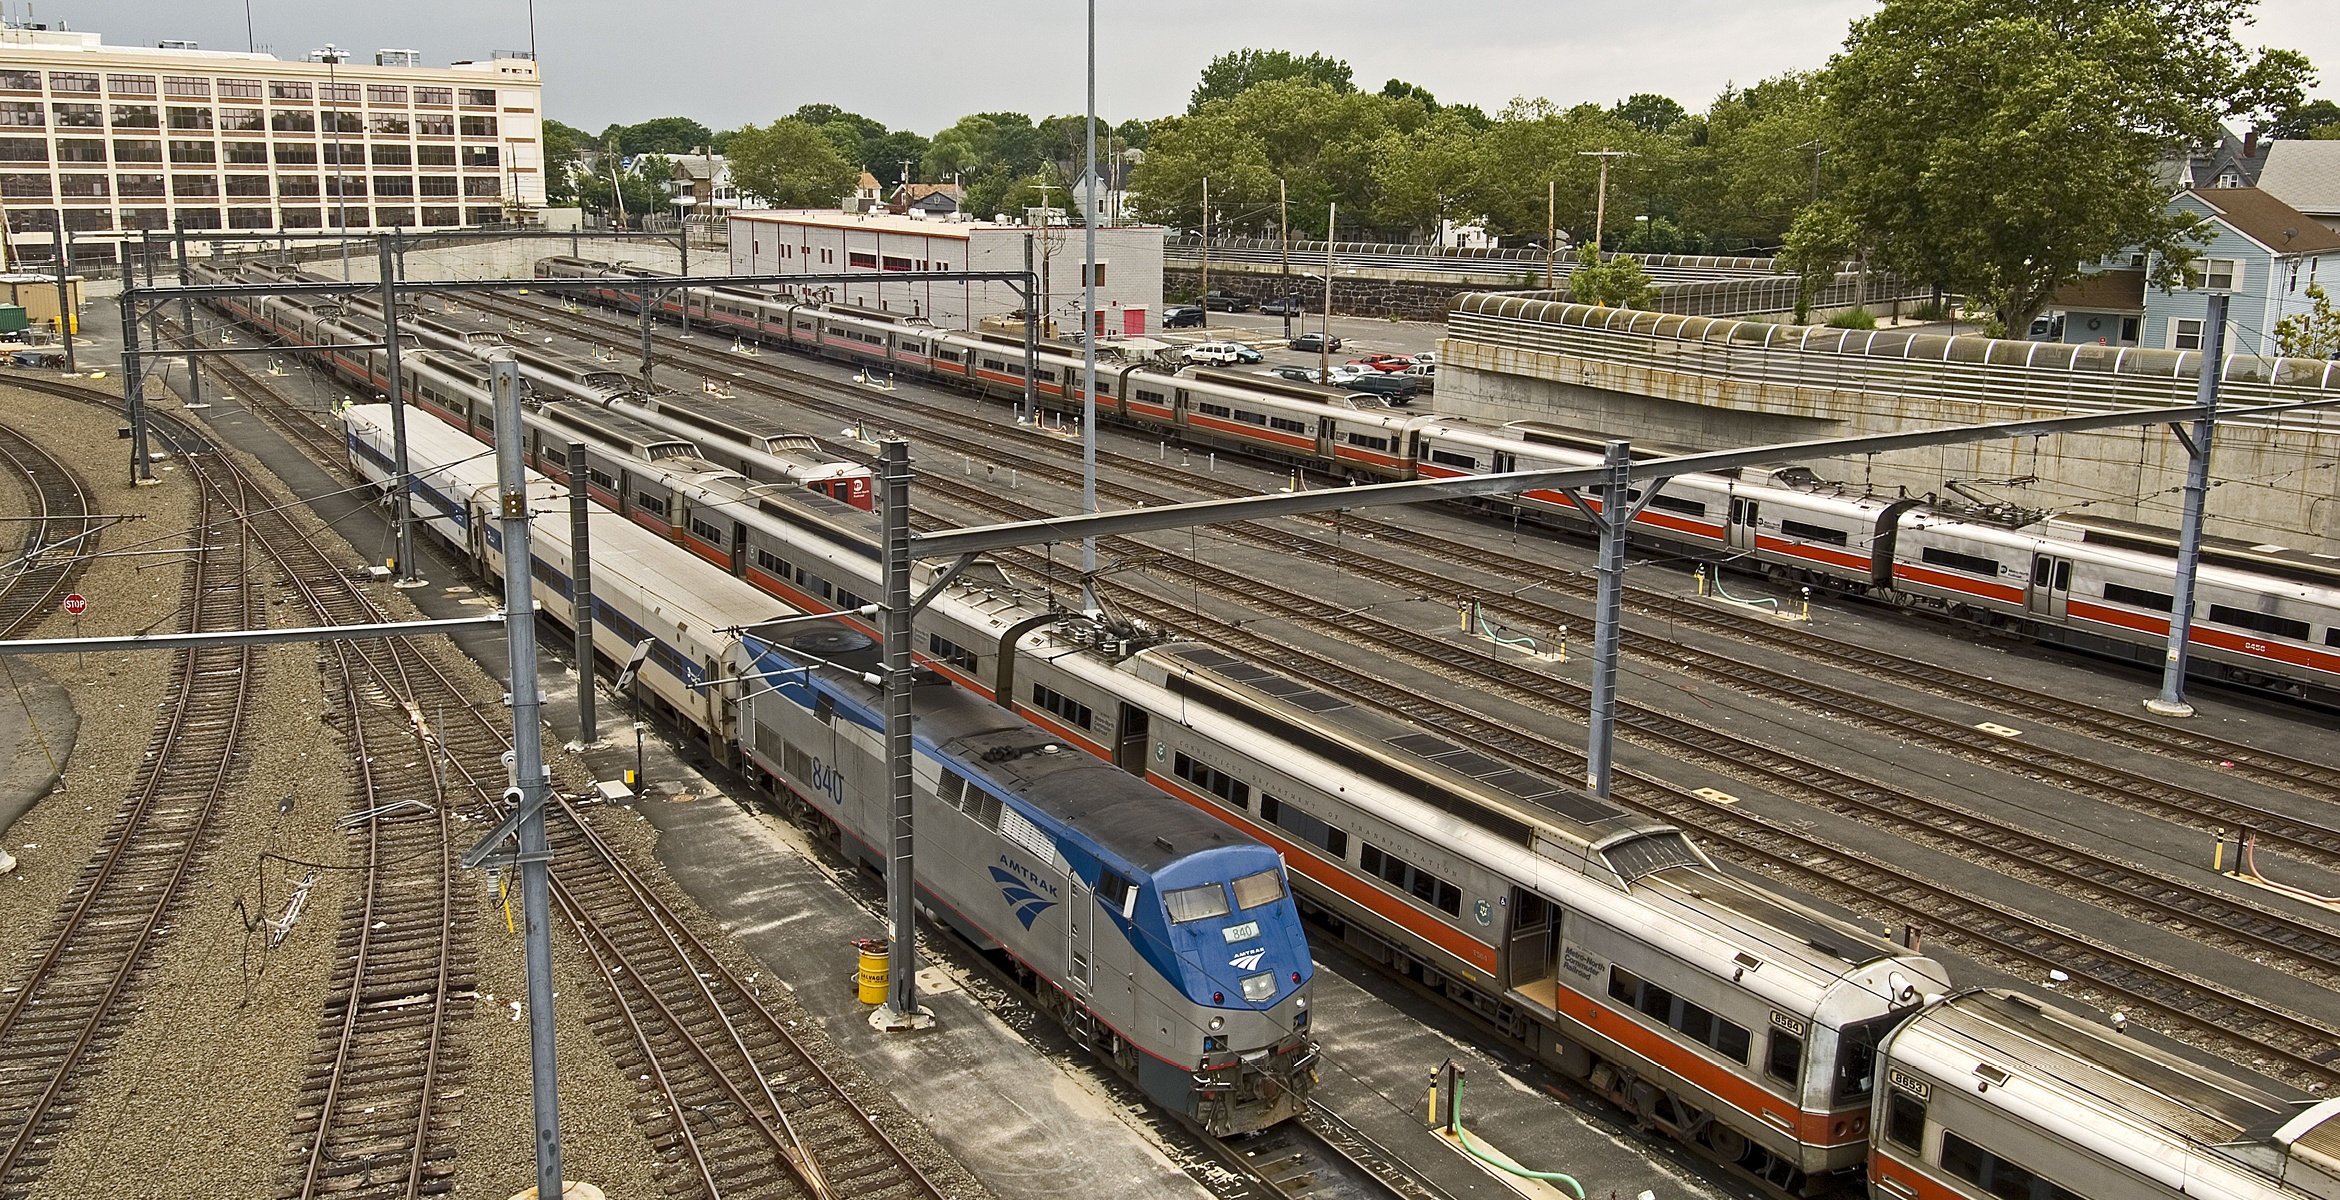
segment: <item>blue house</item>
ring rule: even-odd
[[[2322,282],[2328,291],[2340,295],[2340,234],[2259,188],[2197,188],[2178,193],[2170,202],[2171,211],[2205,216],[2207,241],[2192,264],[2202,286],[2170,292],[2146,289],[2138,344],[2148,347],[2187,350],[2202,348],[2208,289],[2231,292],[2225,345],[2230,354],[2277,355],[2276,326],[2282,319],[2309,311],[2308,285]]]

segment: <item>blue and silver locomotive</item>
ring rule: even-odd
[[[1032,976],[1040,1005],[1161,1105],[1222,1136],[1264,1128],[1296,1114],[1315,1078],[1308,993],[1313,967],[1279,854],[1132,775],[1075,749],[1028,721],[922,670],[915,701],[914,785],[921,901],[984,949],[1002,952]],[[738,674],[762,679],[745,700],[740,739],[750,758],[838,826],[844,851],[882,865],[891,817],[882,752],[882,701],[863,676],[877,666],[875,643],[856,630],[823,624],[797,628],[778,640],[743,639]]]

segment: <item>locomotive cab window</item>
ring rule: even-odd
[[[1864,1101],[1871,1093],[1875,1070],[1877,1045],[1893,1027],[1910,1014],[1903,1012],[1845,1026],[1840,1032],[1834,1082],[1834,1105],[1843,1107]]]
[[[1101,868],[1095,891],[1100,901],[1110,909],[1120,913],[1125,919],[1133,916],[1138,893],[1137,887],[1126,878],[1111,870]]]
[[[1273,869],[1236,879],[1232,885],[1237,909],[1249,910],[1283,899],[1285,895],[1284,879],[1280,870]]]
[[[1926,1103],[1902,1091],[1895,1090],[1888,1096],[1885,1135],[1889,1141],[1913,1153],[1922,1154],[1927,1110]]]
[[[1171,923],[1180,924],[1228,915],[1230,911],[1224,886],[1218,883],[1173,890],[1163,893]]]
[[[1804,1055],[1804,1042],[1802,1038],[1776,1028],[1769,1034],[1765,1073],[1771,1078],[1793,1086],[1800,1082]]]

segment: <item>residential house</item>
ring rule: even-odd
[[[2283,140],[2267,143],[2266,163],[2258,182],[2259,188],[2335,231],[2340,231],[2340,140]]]
[[[2226,342],[2229,353],[2271,356],[2277,353],[2276,326],[2281,319],[2309,311],[2308,285],[2315,283],[2340,284],[2340,234],[2260,188],[2198,188],[2179,193],[2170,202],[2171,209],[2206,217],[2207,242],[2192,265],[2203,283],[2199,288],[2146,292],[2140,343],[2151,348],[2201,349],[2209,289],[2231,292]]]
[[[676,204],[691,210],[694,217],[703,220],[718,220],[744,204],[752,207],[761,205],[761,201],[743,195],[732,179],[725,156],[701,153],[677,156],[672,161],[671,175]]]
[[[2146,272],[2141,266],[2093,271],[2056,292],[2049,310],[2060,315],[2061,326],[2053,326],[2053,338],[2069,344],[2139,345],[2147,309]]]
[[[964,190],[956,184],[911,184],[898,186],[888,204],[890,211],[900,214],[916,211],[931,217],[943,216],[959,212],[964,202]]]
[[[873,175],[865,170],[861,173],[853,191],[842,198],[840,205],[841,211],[849,213],[867,213],[885,208],[881,184]]]

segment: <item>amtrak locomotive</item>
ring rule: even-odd
[[[1258,1130],[1296,1114],[1314,1083],[1315,1048],[1308,995],[1313,968],[1279,854],[1140,780],[1068,748],[1050,732],[930,674],[914,691],[919,733],[914,771],[921,846],[920,901],[987,950],[1001,950],[1029,976],[1039,1004],[1162,1106],[1221,1136]],[[874,648],[860,631],[815,625],[774,641],[737,633],[789,610],[650,530],[608,521],[593,529],[594,619],[618,641],[653,645],[642,686],[717,752],[754,765],[836,826],[845,853],[881,864],[890,816],[881,751],[881,702],[859,676]],[[418,414],[407,429],[419,518],[486,575],[500,578],[502,561],[495,463],[469,437]],[[549,519],[533,529],[533,592],[547,617],[573,621],[568,523]],[[351,465],[378,487],[392,479],[387,406],[354,406],[343,417]],[[559,485],[531,471],[531,509],[552,513],[566,505]],[[691,467],[709,485],[737,478],[700,462]]]
[[[1797,472],[1746,471],[1669,481],[1634,522],[1635,535],[1694,555],[1991,624],[2014,626],[2087,650],[2158,664],[2165,652],[2174,588],[2174,536],[2119,522],[1900,497],[1868,497]],[[1228,447],[1355,479],[1431,478],[1598,464],[1603,447],[1584,433],[1528,421],[1497,425],[1391,409],[1378,400],[1208,370],[1172,375],[1133,365],[1099,373],[1099,415],[1198,444]],[[2197,669],[2276,690],[2340,701],[2340,567],[2315,555],[2212,539],[2206,547],[2191,655]],[[893,314],[804,302],[784,295],[720,289],[672,289],[658,305],[738,337],[875,364],[1005,398],[1023,395],[1022,347],[997,336],[938,330]],[[592,298],[630,309],[638,302],[631,285],[651,272],[558,256],[537,263],[539,277],[609,280]],[[1030,383],[1041,404],[1070,412],[1081,406],[1079,357],[1044,347]],[[1583,518],[1557,493],[1531,493],[1497,502],[1550,522],[1581,528]]]

